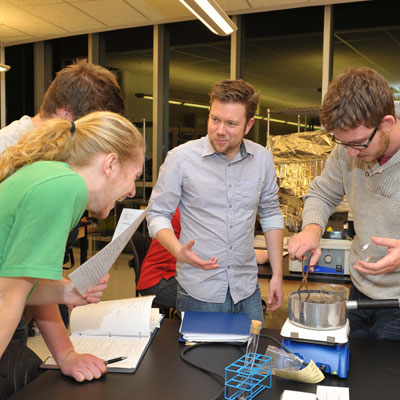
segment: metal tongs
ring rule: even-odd
[[[302,301],[301,296],[301,290],[304,285],[307,295],[304,301],[307,301],[309,298],[311,293],[308,287],[308,273],[310,267],[308,263],[305,269],[305,260],[307,260],[307,258],[303,258],[302,261],[302,280],[297,292],[299,296],[299,300]]]

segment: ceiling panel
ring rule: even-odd
[[[0,27],[0,38],[7,37],[13,37],[21,35],[22,37],[23,33],[24,32],[19,32],[19,31],[8,26],[3,24],[1,24]]]
[[[193,17],[188,10],[177,0],[165,0],[161,1],[157,0],[147,0],[143,1],[131,0],[125,0],[129,4],[144,16],[148,21],[159,22],[163,21],[172,22],[175,20],[190,19]]]
[[[40,37],[47,37],[51,35],[55,37],[65,34],[66,31],[60,27],[46,21],[27,11],[20,9],[16,10],[16,7],[5,7],[0,10],[0,25],[3,24],[7,27],[25,34],[31,40],[39,40]],[[7,37],[1,40],[7,44]]]
[[[4,42],[5,46],[27,42],[50,39],[70,35],[99,32],[109,29],[125,28],[139,26],[190,20],[195,18],[178,0],[25,0],[0,0],[0,23],[6,26],[8,30],[13,30],[25,34],[24,36],[4,34],[0,36],[0,41]],[[296,7],[349,2],[354,0],[217,0],[223,9],[230,15]]]
[[[76,8],[93,17],[107,26],[110,27],[133,24],[141,24],[145,23],[149,20],[133,8],[121,0],[113,0],[111,8],[109,0],[95,0],[93,1],[80,1],[73,4]]]
[[[47,4],[60,3],[64,3],[64,0],[7,0],[3,2],[5,2],[18,7],[28,5],[36,5]]]
[[[229,14],[236,14],[238,10],[248,9],[252,9],[250,2],[246,0],[217,0],[217,1],[223,10],[224,10]]]
[[[104,24],[87,14],[76,8],[73,4],[61,3],[54,3],[50,4],[23,5],[22,9],[46,21],[50,21],[55,25],[63,29],[67,32],[77,32],[104,28]]]

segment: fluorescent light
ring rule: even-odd
[[[194,17],[196,17],[213,32],[213,33],[218,35],[217,31],[212,28],[205,20],[184,1],[183,0],[179,0],[182,4],[188,8],[190,12],[196,16]]]
[[[295,126],[306,127],[307,125],[303,123],[297,124],[299,123],[288,121],[278,119],[270,118],[270,122],[274,122],[284,124]],[[318,126],[313,127],[316,129],[320,129],[322,127]],[[267,117],[263,118],[266,120],[269,118]]]
[[[185,106],[204,109],[209,109],[209,106],[207,105],[195,103],[185,102],[182,104]]]
[[[182,101],[170,100],[169,99],[169,104],[182,105],[183,105],[183,102]]]
[[[198,103],[187,102],[180,100],[174,100],[170,99],[169,104],[179,105],[203,109],[209,109],[209,105]],[[272,122],[284,124],[288,125],[299,126],[299,124],[295,122],[288,121],[272,118],[270,118],[270,122]],[[153,100],[153,96],[144,94],[142,93],[135,93],[135,96],[142,99]],[[260,120],[267,120],[268,118],[261,115],[255,115],[254,118]],[[300,123],[300,127],[306,127],[305,123]],[[318,126],[315,126],[315,129],[319,129],[322,127]]]
[[[225,12],[219,5],[215,0],[179,0],[181,3],[215,34],[223,36],[227,36],[231,34],[238,29],[237,27]]]
[[[11,67],[8,65],[0,63],[0,72],[8,72],[6,71],[10,70]]]
[[[6,72],[12,68],[8,65],[4,63],[4,51],[3,42],[0,41],[0,72]]]

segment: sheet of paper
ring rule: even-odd
[[[135,298],[104,301],[98,303],[74,308],[71,313],[70,324],[71,334],[75,336],[78,335],[139,336],[149,336],[151,332],[150,320],[152,303],[155,296],[144,296]]]
[[[72,336],[71,339],[73,345],[76,352],[82,354],[88,353],[95,355],[100,358],[107,360],[118,357],[124,356],[128,357],[127,359],[111,365],[112,367],[125,368],[135,368],[137,365],[151,337],[136,338],[134,337],[110,337],[76,336]],[[51,366],[57,364],[52,356],[46,359],[45,364]]]
[[[114,235],[113,240],[97,253],[68,276],[75,285],[78,291],[82,294],[90,287],[94,286],[98,283],[99,279],[106,275],[125,247],[143,220],[147,212],[147,209],[143,210],[136,210],[136,218],[130,220],[130,223],[126,223],[126,219],[125,216],[120,226],[118,235]]]
[[[117,237],[127,229],[128,229],[131,224],[135,222],[138,217],[139,219],[143,212],[143,210],[136,209],[124,208],[121,213],[119,218],[118,223],[115,229],[112,240],[116,239]]]
[[[289,390],[285,390],[282,394],[280,400],[317,400],[317,398],[315,394],[311,393],[296,391]]]
[[[349,392],[349,388],[347,387],[325,386],[318,385],[316,395],[317,393],[318,400],[348,400],[350,399]]]
[[[287,371],[283,370],[275,369],[275,375],[284,378],[302,382],[309,383],[318,383],[322,381],[325,377],[323,373],[319,369],[316,365],[312,359],[306,368],[298,371]]]

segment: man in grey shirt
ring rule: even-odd
[[[153,190],[147,219],[151,236],[155,237],[177,260],[177,276],[178,284],[177,307],[179,311],[194,310],[248,313],[250,318],[263,321],[263,316],[254,246],[254,232],[257,213],[266,239],[273,275],[270,281],[270,289],[267,302],[271,311],[280,308],[283,296],[282,279],[282,254],[283,220],[278,202],[276,176],[272,157],[267,149],[244,138],[253,125],[258,98],[252,86],[241,80],[228,80],[216,83],[210,95],[210,110],[208,124],[208,135],[198,140],[193,140],[171,150],[161,168],[158,180]],[[177,206],[181,215],[181,230],[180,240],[176,239],[170,221]]]
[[[313,253],[309,265],[315,265],[321,255],[320,240],[321,235],[325,230],[328,219],[346,194],[354,219],[355,236],[352,243],[349,260],[352,283],[349,296],[351,300],[368,298],[377,299],[400,298],[400,121],[396,118],[392,92],[384,78],[374,70],[364,67],[357,69],[351,69],[338,76],[330,85],[320,110],[320,120],[326,130],[332,132],[336,145],[329,157],[322,175],[314,179],[306,196],[303,214],[303,231],[292,238],[288,248],[290,258],[301,260],[307,251]],[[393,339],[400,340],[400,309],[382,310],[356,310],[348,312],[351,336]],[[362,260],[362,247],[372,241],[376,246],[371,254],[374,259],[367,262]]]

